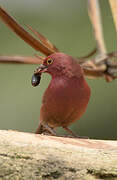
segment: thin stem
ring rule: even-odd
[[[32,57],[26,56],[28,57],[22,56],[0,56],[0,63],[11,63],[16,64],[14,63],[25,64],[41,64],[43,61],[43,57],[38,56],[40,57],[36,58],[38,57]]]
[[[100,60],[101,62],[102,57],[104,57],[106,53],[106,49],[104,40],[102,26],[101,17],[100,13],[99,0],[88,0],[88,9],[90,20],[91,20],[94,32],[94,34],[96,41],[98,51],[101,58],[100,59],[98,55],[98,59],[97,57],[99,63]]]
[[[117,32],[117,0],[109,0],[110,5],[113,17],[116,30]]]
[[[43,54],[48,56],[49,55],[53,53],[53,51],[48,48],[43,44],[35,38],[22,27],[16,20],[12,17],[0,6],[0,19],[3,20],[4,23],[14,32],[27,43],[31,46],[36,50],[42,52]]]

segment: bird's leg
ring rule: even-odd
[[[66,131],[74,137],[76,138],[89,139],[89,137],[76,135],[77,134],[73,133],[73,131],[67,127],[63,127]]]
[[[41,122],[40,124],[39,122],[39,125],[36,131],[36,134],[40,134],[45,133],[50,134],[54,136],[56,136],[56,133],[52,127],[50,127],[46,124]]]
[[[56,136],[57,136],[57,135],[53,128],[48,126],[47,124],[43,124],[43,126],[51,135]]]

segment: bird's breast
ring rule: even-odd
[[[43,105],[42,105],[44,117],[48,122],[49,118],[52,122],[53,123],[55,122],[59,124],[60,121],[69,124],[81,115],[85,110],[89,100],[90,94],[90,90],[85,80],[81,78],[79,78],[79,79],[75,77],[70,79],[58,78],[52,79],[43,97]],[[55,126],[59,126],[61,125],[57,125]],[[68,120],[69,118],[69,122]]]
[[[54,80],[52,79],[46,91],[45,92],[43,99],[44,102],[49,101],[51,103],[52,100],[56,102],[54,103],[67,103],[70,101],[68,100],[73,100],[77,102],[79,100],[81,101],[89,95],[89,93],[90,89],[89,89],[88,85],[84,79],[85,78],[75,78],[75,77],[70,79],[58,78],[57,79],[55,78]]]

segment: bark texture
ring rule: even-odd
[[[9,131],[1,130],[0,133],[0,180],[43,180],[49,179],[51,180],[55,179],[59,180],[75,180],[80,179],[87,180],[102,179],[106,179],[110,180],[117,179],[117,141],[111,141],[84,139],[80,139],[57,137],[42,135],[37,135],[29,133],[25,133],[14,131]]]

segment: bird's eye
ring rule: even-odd
[[[53,59],[49,59],[51,58],[47,59],[47,64],[49,65],[53,63]]]

